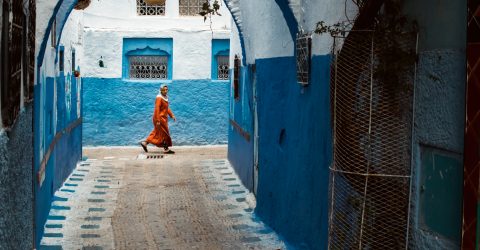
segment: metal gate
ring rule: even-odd
[[[400,35],[395,41],[389,40],[383,35],[370,31],[352,31],[346,36],[334,37],[334,55],[331,90],[333,115],[334,159],[331,167],[330,188],[329,249],[406,249],[408,245],[411,174],[412,130],[413,119],[415,64],[400,57],[397,61],[389,61],[396,48],[416,58],[416,34],[408,33]],[[391,75],[388,70],[394,69],[398,65],[398,71]]]

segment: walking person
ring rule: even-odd
[[[147,145],[152,143],[158,147],[163,147],[165,151],[164,152],[168,154],[172,154],[176,153],[168,148],[172,146],[172,141],[170,136],[168,124],[168,115],[175,121],[177,121],[173,113],[169,108],[168,93],[168,85],[162,84],[160,88],[160,92],[156,98],[154,111],[152,120],[153,120],[154,129],[146,139],[145,141],[139,142],[145,152],[148,152]]]

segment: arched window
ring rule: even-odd
[[[206,0],[179,0],[179,11],[181,16],[194,16],[199,15],[199,14],[202,10],[202,6],[205,1]]]
[[[164,16],[165,14],[165,0],[137,0],[137,15],[142,16]]]

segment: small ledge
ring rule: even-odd
[[[174,81],[172,80],[159,80],[141,79],[131,79],[125,78],[121,81],[132,83],[163,83],[170,84]]]
[[[214,83],[230,83],[230,80],[211,80],[213,84]]]

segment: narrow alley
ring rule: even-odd
[[[210,249],[285,249],[284,245],[274,232],[258,220],[253,213],[255,198],[243,186],[226,159],[226,147],[214,147],[189,147],[179,148],[176,155],[164,155],[160,151],[144,154],[140,153],[138,148],[91,148],[85,150],[85,155],[88,159],[80,163],[55,196],[46,225],[40,249]]]
[[[315,250],[344,249],[480,250],[480,38],[480,0],[139,0],[0,0],[0,250],[61,249],[69,250],[138,249],[311,249]]]

